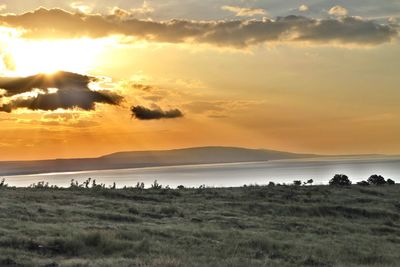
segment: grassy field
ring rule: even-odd
[[[258,186],[220,189],[208,188],[174,190],[168,189],[76,189],[0,188],[0,266],[157,266],[161,267],[192,266],[400,266],[400,185],[386,186],[354,186],[345,187],[315,186]]]

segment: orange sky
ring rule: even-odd
[[[299,14],[284,5],[288,16],[278,19],[266,9],[255,6],[231,17],[197,19],[188,11],[188,17],[178,21],[167,21],[157,11],[157,3],[132,7],[101,9],[86,3],[87,8],[68,7],[55,0],[51,9],[20,10],[10,2],[1,10],[0,25],[0,102],[0,160],[10,160],[97,156],[118,151],[156,149],[212,145],[227,145],[322,154],[400,153],[400,94],[399,90],[400,48],[398,40],[398,23],[391,17],[385,22],[370,19],[371,14],[359,17],[351,13],[351,6],[336,14],[328,8],[321,8],[321,13]],[[131,106],[143,106],[145,114],[131,113]],[[235,10],[231,8],[221,8],[214,15]],[[148,120],[141,116],[154,116]]]

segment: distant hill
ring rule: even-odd
[[[252,149],[233,147],[198,147],[191,148],[168,150],[144,151],[119,152],[96,158],[70,159],[41,160],[35,161],[22,161],[0,162],[0,175],[7,175],[30,174],[58,172],[82,171],[93,170],[116,169],[163,166],[201,164],[224,163],[264,161],[283,159],[291,159],[313,157],[317,157],[317,155],[307,154],[301,154],[261,149]]]

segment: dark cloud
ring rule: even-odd
[[[135,106],[131,107],[132,116],[140,120],[145,120],[166,119],[170,119],[183,117],[183,113],[178,109],[173,109],[166,111],[164,111],[160,109],[151,109],[141,106]]]
[[[93,110],[96,103],[101,103],[113,105],[117,105],[123,100],[122,96],[106,90],[102,90],[94,91],[89,88],[89,83],[97,81],[97,78],[69,72],[58,72],[54,74],[39,74],[27,77],[7,78],[0,78],[0,89],[5,90],[5,94],[0,95],[0,100],[9,100],[0,107],[0,111],[6,112],[10,112],[15,109],[22,108],[27,108],[33,110],[55,110],[59,108],[65,109],[80,108],[86,110]],[[36,94],[26,96],[21,94],[29,92],[35,92],[36,89]]]
[[[40,38],[59,37],[66,38],[87,36],[96,38],[118,34],[158,42],[180,43],[185,42],[205,43],[220,46],[243,47],[268,42],[295,42],[302,41],[316,44],[367,45],[376,45],[388,42],[398,36],[398,30],[392,25],[385,25],[355,17],[341,17],[318,20],[301,16],[293,16],[279,17],[275,20],[267,19],[260,20],[206,21],[173,20],[161,22],[135,19],[130,16],[70,13],[60,9],[48,9],[41,8],[32,12],[19,15],[8,14],[0,16],[0,23],[15,27],[21,27],[27,30],[23,37],[32,38]]]

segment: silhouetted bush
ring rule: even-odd
[[[329,185],[338,186],[348,186],[352,184],[348,177],[349,176],[347,176],[343,174],[337,174],[329,181]]]
[[[395,181],[391,179],[387,179],[387,181],[386,181],[388,185],[395,185]]]
[[[1,179],[0,183],[0,187],[5,187],[9,186],[5,183],[5,179],[3,179],[5,178]]]
[[[106,189],[106,185],[104,183],[98,184],[97,184],[95,179],[93,179],[92,184],[92,189],[97,190]]]
[[[75,179],[71,179],[70,188],[74,188],[72,189],[77,188],[79,188],[79,184],[78,181],[73,180]]]
[[[311,185],[315,182],[314,181],[313,179],[309,179],[305,184],[307,184]]]
[[[49,184],[48,182],[40,181],[37,184],[35,183],[32,184],[28,187],[32,188],[41,189],[45,189],[50,188]]]
[[[270,187],[274,187],[275,185],[275,183],[273,182],[269,182],[268,186]]]
[[[360,181],[362,182],[357,182],[357,185],[364,186],[369,186],[370,184],[366,181]]]
[[[296,186],[301,186],[302,182],[299,180],[295,180],[294,182],[293,180],[293,185]]]
[[[151,183],[151,188],[154,189],[162,189],[162,185],[159,184],[157,180],[156,179],[153,183],[152,185]]]
[[[372,175],[367,179],[369,180],[367,180],[369,184],[376,185],[382,185],[386,184],[385,178],[383,176],[379,175],[374,174],[376,175]]]
[[[143,190],[145,188],[145,184],[142,182],[143,183],[137,182],[137,183],[135,188],[141,190]]]
[[[180,190],[184,189],[186,188],[182,185],[180,185],[176,188]]]
[[[111,189],[116,189],[116,183],[114,181],[113,184],[110,188]]]
[[[89,188],[90,182],[91,182],[91,178],[88,178],[84,183],[85,188]]]

